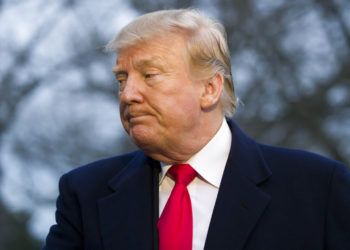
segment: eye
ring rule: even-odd
[[[126,73],[118,73],[115,75],[116,81],[116,82],[119,86],[119,91],[123,90],[126,84],[128,76]]]
[[[121,79],[116,79],[116,83],[118,83],[120,85],[124,85],[125,84],[127,79],[125,78]]]
[[[123,91],[126,85],[126,80],[117,80],[118,86],[119,84],[118,89],[119,93]]]
[[[146,73],[145,76],[146,79],[150,79],[155,77],[158,75],[155,73]]]

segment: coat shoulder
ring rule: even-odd
[[[302,150],[296,149],[291,149],[279,147],[269,146],[270,145],[259,144],[260,150],[264,159],[273,172],[282,172],[287,174],[294,173],[300,175],[300,174],[313,175],[324,176],[328,176],[332,175],[336,171],[348,171],[348,168],[342,163],[318,154]]]
[[[144,154],[140,151],[135,151],[126,154],[120,155],[98,160],[76,168],[70,171],[63,175],[61,179],[66,178],[73,189],[90,188],[94,188],[92,187],[101,183],[105,183],[109,180],[114,176],[120,173],[125,170],[131,161],[137,157]]]

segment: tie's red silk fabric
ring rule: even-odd
[[[196,177],[197,173],[189,164],[177,164],[179,165],[174,165],[167,171],[171,178],[175,180],[175,185],[160,217],[158,222],[159,244],[159,250],[191,250],[192,248],[193,229],[192,208],[190,197],[186,186]]]

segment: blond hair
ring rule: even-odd
[[[139,17],[124,27],[106,46],[107,51],[114,51],[118,52],[123,49],[165,34],[183,35],[186,40],[188,53],[191,67],[199,72],[203,78],[210,79],[219,73],[224,78],[224,88],[220,100],[225,116],[231,117],[236,109],[237,103],[232,79],[230,57],[225,30],[222,24],[217,21],[202,14],[199,11],[191,9],[178,9],[174,10],[164,10],[152,12]]]

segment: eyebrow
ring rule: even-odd
[[[161,57],[155,56],[150,59],[145,59],[137,61],[134,63],[134,67],[137,69],[141,69],[145,67],[154,67],[160,69],[161,71],[165,71],[165,69],[167,66],[167,65]],[[123,74],[127,74],[127,70],[123,69],[123,67],[117,65],[112,68],[112,72],[116,74],[116,75]]]
[[[122,76],[128,76],[128,72],[124,70],[116,70],[118,71],[113,71],[115,75],[115,77]]]
[[[160,57],[155,56],[150,59],[146,59],[142,60],[136,62],[134,66],[139,69],[141,68],[148,67],[154,67],[159,69],[163,71],[165,71],[166,66],[167,66],[163,59]]]

